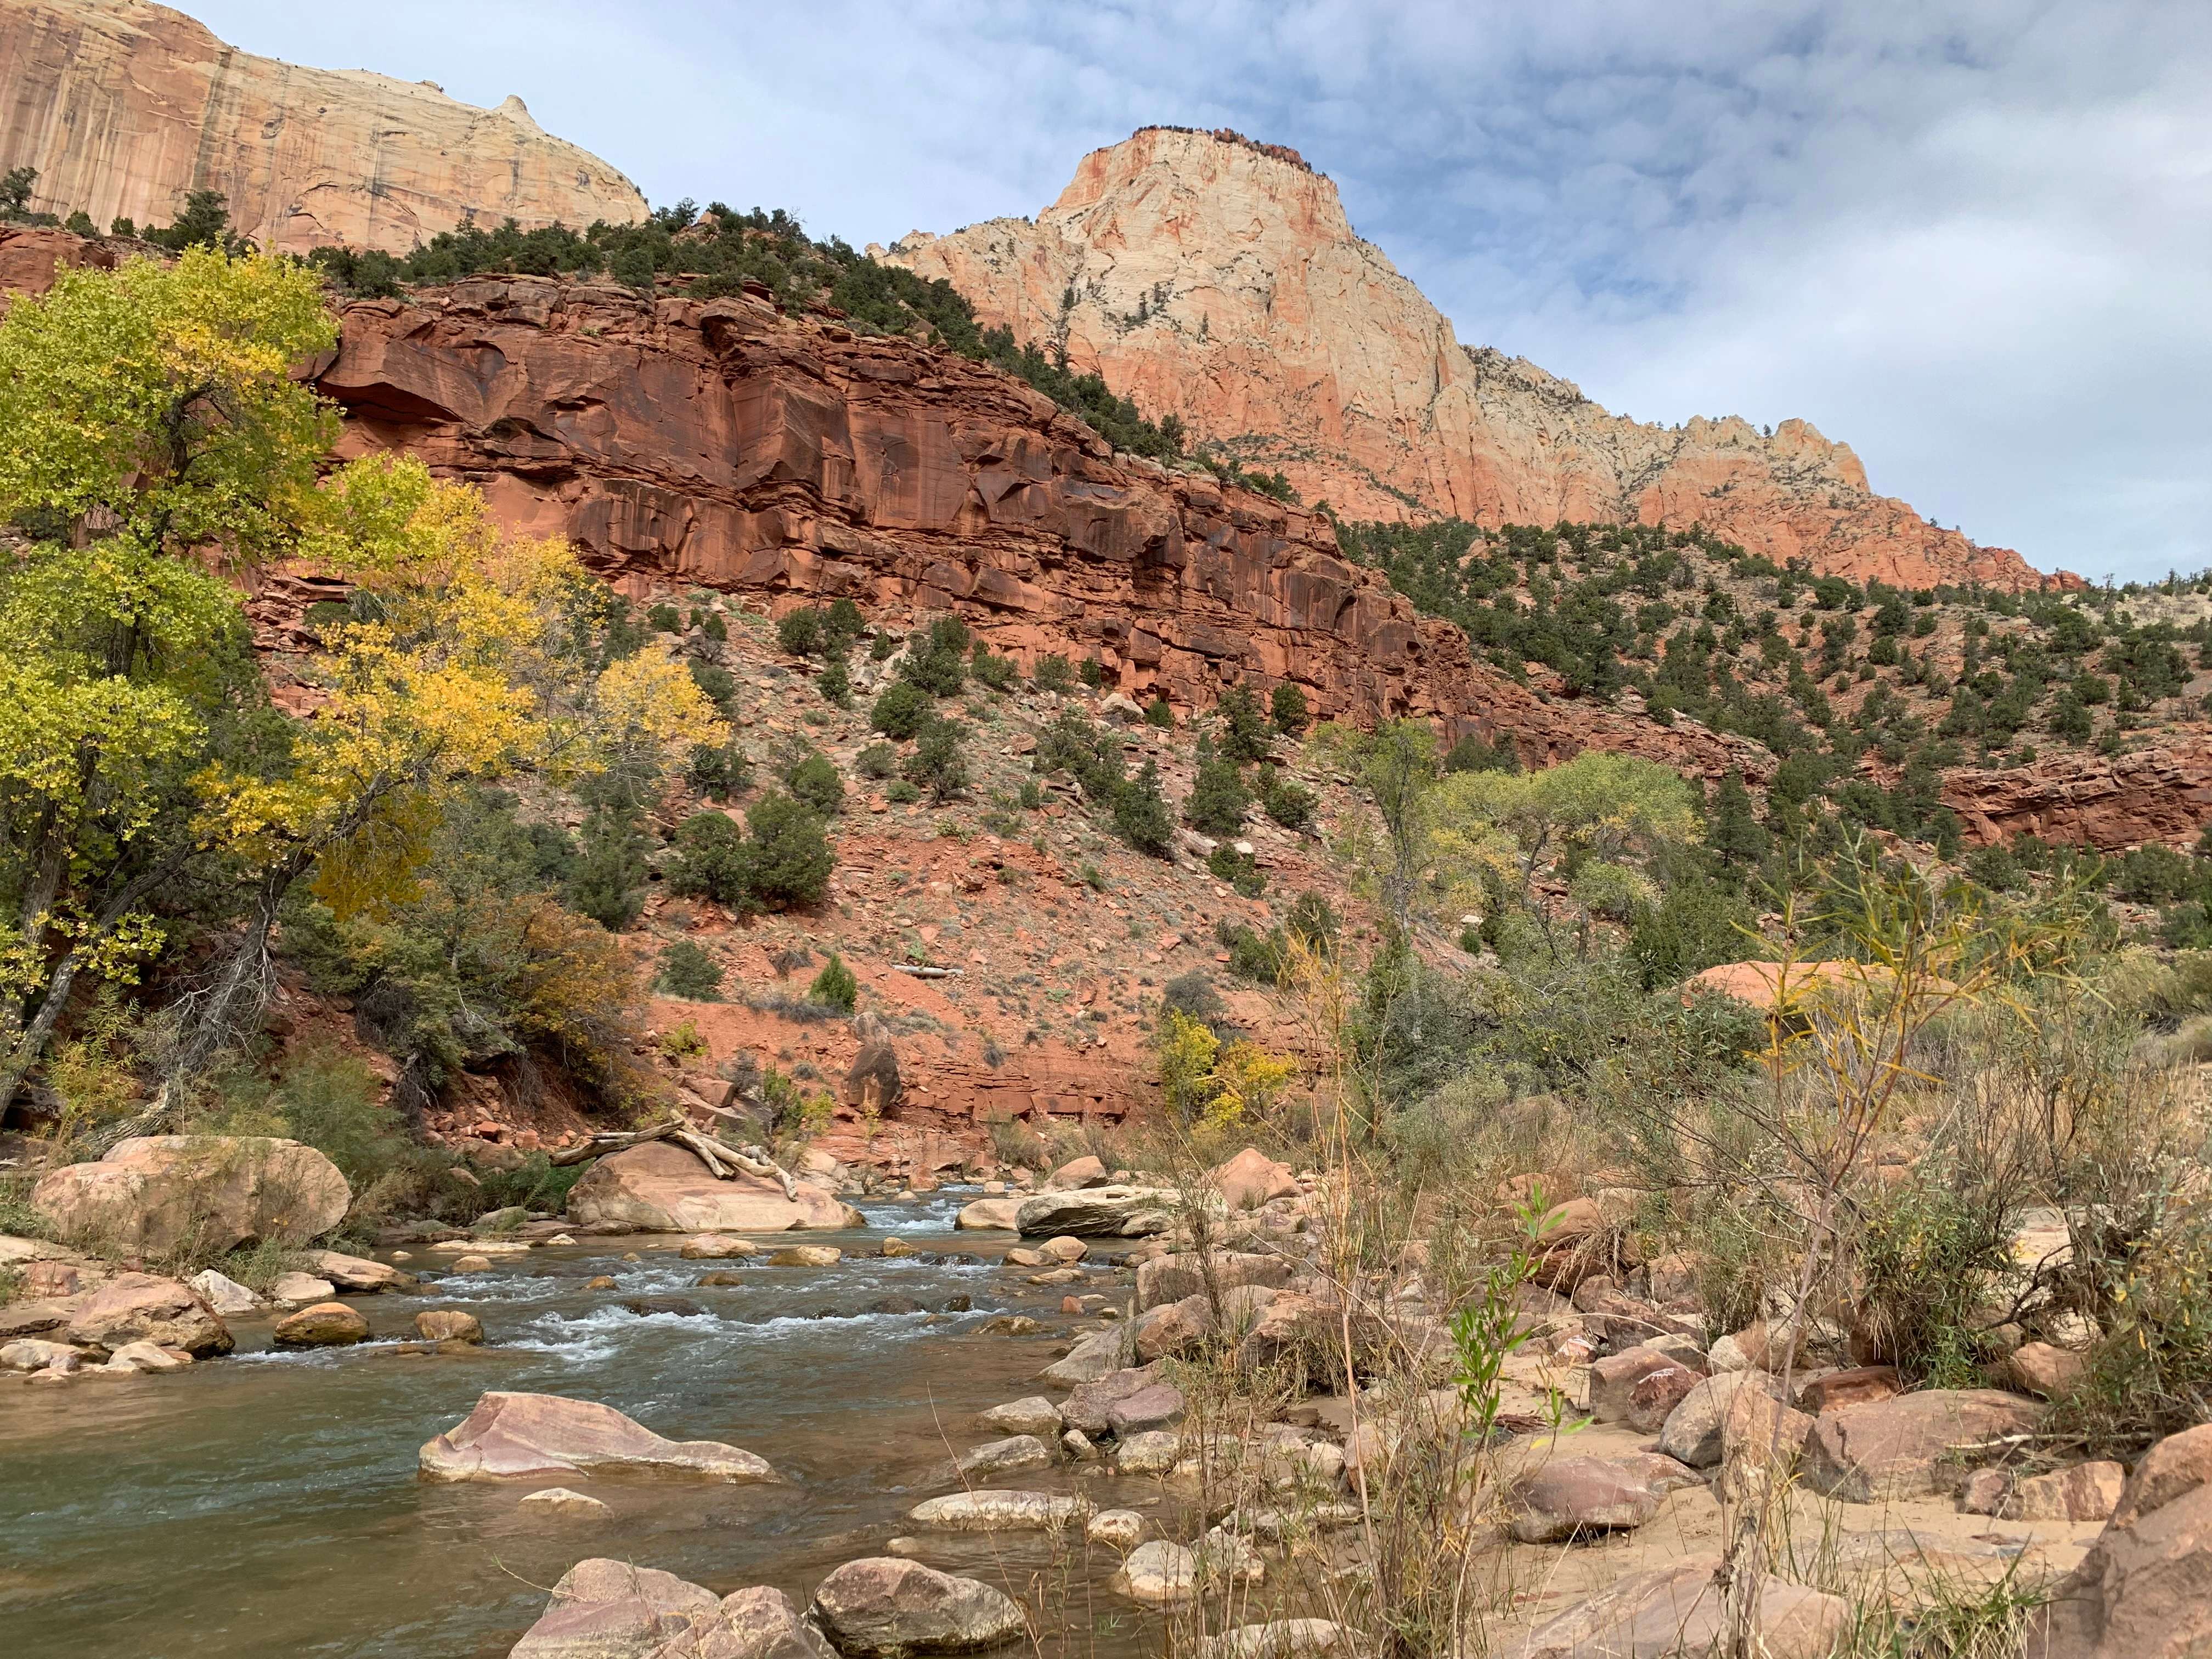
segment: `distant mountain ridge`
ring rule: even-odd
[[[143,225],[171,222],[188,191],[212,189],[225,196],[234,226],[266,249],[299,252],[328,243],[401,253],[471,217],[489,227],[512,216],[524,228],[643,219],[648,206],[635,185],[605,161],[541,130],[517,96],[489,111],[452,100],[435,86],[363,71],[307,69],[235,50],[185,14],[139,0],[0,0],[0,167],[33,167],[39,173],[31,207],[59,214],[82,210],[101,232],[119,215]]]
[[[1767,557],[1911,588],[1976,582],[2008,590],[2074,583],[2040,574],[2013,550],[1980,546],[1871,489],[1857,455],[1802,420],[1784,421],[1771,434],[1735,416],[1662,427],[1611,414],[1538,365],[1457,341],[1452,325],[1382,252],[1353,234],[1334,184],[1294,152],[1222,131],[1151,127],[1085,157],[1059,198],[1035,219],[995,219],[945,235],[910,234],[881,256],[928,276],[945,276],[975,304],[981,322],[1057,350],[1158,418],[1170,413],[1250,469],[1283,471],[1308,501],[1325,500],[1347,518],[1395,520],[1455,516],[1476,522],[1632,521],[1705,526]]]

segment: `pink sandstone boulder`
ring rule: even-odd
[[[258,1241],[301,1246],[335,1227],[343,1219],[351,1199],[344,1177],[325,1154],[295,1140],[257,1136],[171,1135],[125,1139],[99,1161],[64,1166],[46,1175],[33,1188],[32,1203],[64,1239],[106,1244],[130,1252],[160,1255],[183,1248],[213,1255]]]
[[[794,1183],[796,1196],[789,1199],[774,1178],[740,1175],[728,1181],[718,1179],[691,1153],[669,1142],[647,1142],[599,1159],[570,1191],[567,1214],[578,1226],[699,1234],[775,1232],[793,1230],[838,1230],[863,1224],[858,1212],[820,1188],[804,1182]]]
[[[1256,1209],[1275,1198],[1297,1196],[1301,1189],[1289,1165],[1269,1158],[1255,1148],[1249,1146],[1209,1172],[1209,1182],[1222,1195],[1231,1213]]]
[[[425,1443],[418,1457],[422,1478],[438,1480],[540,1479],[615,1467],[732,1482],[771,1482],[780,1479],[762,1458],[719,1442],[669,1442],[610,1406],[547,1395],[489,1391],[462,1424]]]

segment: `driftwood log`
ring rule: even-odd
[[[568,1166],[650,1142],[665,1140],[683,1146],[702,1162],[717,1179],[728,1180],[741,1173],[779,1181],[787,1199],[796,1200],[795,1183],[792,1176],[773,1162],[759,1146],[735,1148],[679,1122],[668,1122],[639,1132],[599,1132],[580,1145],[551,1152],[549,1161],[556,1166]]]
[[[926,980],[962,975],[963,970],[958,969],[923,965],[892,964],[894,971]]]

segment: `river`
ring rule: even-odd
[[[678,1259],[673,1238],[541,1248],[406,1295],[348,1297],[372,1325],[369,1344],[297,1355],[270,1349],[268,1320],[237,1322],[240,1353],[168,1376],[6,1389],[0,1407],[0,1650],[14,1659],[94,1651],[145,1659],[299,1659],[302,1656],[494,1659],[543,1611],[547,1590],[577,1559],[604,1554],[675,1572],[721,1593],[765,1583],[805,1603],[817,1580],[844,1559],[882,1553],[915,1502],[948,1489],[948,1455],[994,1437],[971,1423],[979,1409],[1042,1389],[1034,1377],[1076,1322],[1057,1313],[1062,1288],[1033,1289],[999,1263],[1006,1236],[953,1234],[952,1214],[972,1194],[945,1192],[920,1203],[870,1203],[866,1228],[802,1237],[849,1252],[831,1268],[786,1268]],[[728,1486],[638,1478],[430,1485],[416,1478],[418,1447],[464,1417],[486,1389],[545,1392],[610,1403],[670,1438],[724,1440],[768,1458],[787,1485]],[[1152,1617],[1103,1590],[1115,1558],[1076,1541],[1071,1561],[1037,1535],[932,1534],[921,1555],[933,1566],[987,1577],[1033,1607],[1048,1592],[1048,1625],[1086,1654],[1134,1653],[1158,1641]],[[422,1308],[452,1305],[479,1315],[488,1346],[468,1355],[408,1358],[394,1352]],[[612,1511],[590,1519],[550,1517],[517,1507],[524,1492],[561,1483],[589,1492]],[[1081,1487],[1103,1504],[1157,1505],[1158,1485],[1086,1478]],[[1026,1338],[976,1332],[987,1317],[1007,1310],[1039,1315],[1047,1332]],[[623,1298],[680,1296],[708,1310],[703,1317],[624,1310]],[[990,1484],[1066,1489],[1066,1468],[994,1480]],[[739,1272],[738,1285],[701,1288],[696,1279],[715,1268]],[[894,1232],[919,1254],[890,1259],[872,1254]],[[912,1299],[921,1313],[867,1312],[891,1297]],[[954,1251],[981,1256],[981,1266],[921,1258]],[[929,1319],[963,1295],[974,1311]],[[584,1289],[599,1273],[618,1280],[614,1291]],[[434,1271],[436,1256],[417,1251],[410,1268]]]

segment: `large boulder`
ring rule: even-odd
[[[544,1479],[604,1468],[621,1468],[733,1482],[769,1482],[779,1479],[763,1459],[720,1442],[669,1442],[610,1406],[546,1395],[489,1390],[464,1422],[422,1445],[418,1457],[422,1477],[440,1480]]]
[[[1724,1430],[1729,1409],[1738,1392],[1748,1389],[1771,1395],[1777,1387],[1763,1372],[1729,1370],[1696,1383],[1665,1419],[1656,1449],[1692,1468],[1706,1468],[1718,1464],[1725,1453]]]
[[[1207,1180],[1220,1194],[1231,1213],[1256,1209],[1275,1198],[1297,1196],[1301,1188],[1289,1165],[1269,1158],[1255,1148],[1249,1146],[1231,1158],[1209,1170]]]
[[[224,1317],[251,1314],[262,1306],[262,1298],[248,1287],[210,1267],[196,1273],[186,1282],[217,1316]]]
[[[1150,1365],[1110,1370],[1076,1386],[1060,1409],[1063,1424],[1095,1438],[1107,1432],[1109,1411],[1118,1402],[1142,1393],[1159,1381],[1158,1367]]]
[[[338,1225],[351,1200],[344,1176],[323,1153],[295,1140],[256,1136],[173,1135],[125,1139],[99,1161],[64,1166],[46,1175],[33,1188],[32,1202],[62,1238],[160,1255],[181,1249],[213,1255],[260,1241],[300,1246]]]
[[[1972,1451],[2008,1437],[2033,1431],[2043,1410],[2037,1402],[2001,1390],[1926,1390],[1826,1413],[1815,1419],[1806,1444],[1802,1469],[1804,1481],[1817,1492],[1849,1501],[1868,1503],[1948,1493],[1961,1472],[1957,1453]]]
[[[1504,1650],[1500,1659],[1656,1659],[1722,1651],[1729,1625],[1723,1596],[1715,1580],[1723,1562],[1710,1553],[1621,1578],[1589,1600],[1557,1616]],[[1769,1576],[1760,1586],[1753,1650],[1764,1659],[1826,1659],[1850,1625],[1850,1606],[1841,1598]]]
[[[2025,1650],[2039,1659],[2197,1659],[2212,1650],[2212,1424],[2176,1434],[2150,1448],[2128,1480],[2110,1521],[2079,1565],[2053,1588],[2050,1602],[2035,1615]]]
[[[1637,1468],[1585,1455],[1554,1459],[1516,1486],[1510,1529],[1515,1538],[1525,1543],[1552,1543],[1613,1530],[1632,1530],[1654,1518],[1663,1496]]]
[[[368,1259],[326,1249],[309,1253],[312,1269],[341,1290],[360,1292],[398,1291],[412,1285],[411,1277],[398,1268]]]
[[[160,1346],[177,1348],[198,1357],[230,1352],[234,1341],[224,1323],[191,1287],[179,1280],[136,1273],[119,1274],[78,1304],[70,1316],[65,1333],[69,1341],[106,1355],[132,1341],[149,1340]]]
[[[813,1618],[839,1652],[856,1659],[969,1652],[999,1645],[1019,1636],[1025,1627],[1022,1610],[1004,1594],[979,1581],[940,1572],[912,1560],[885,1557],[849,1561],[831,1572],[817,1588],[812,1607]]]
[[[670,1142],[654,1141],[635,1146],[599,1159],[569,1192],[566,1212],[574,1223],[586,1228],[700,1233],[726,1232],[740,1234],[799,1230],[836,1230],[864,1224],[860,1213],[821,1188],[803,1182],[794,1182],[795,1198],[787,1198],[781,1183],[772,1178],[740,1174],[731,1180],[718,1180],[694,1154]]]
[[[1016,1214],[1017,1230],[1026,1237],[1048,1237],[1062,1233],[1081,1237],[1137,1237],[1167,1231],[1172,1225],[1177,1194],[1162,1188],[1109,1186],[1042,1193],[1023,1202]]]
[[[1105,1186],[1109,1182],[1110,1174],[1102,1160],[1093,1154],[1085,1154],[1070,1161],[1053,1171],[1043,1184],[1049,1190],[1067,1190]]]
[[[600,1557],[579,1562],[557,1583],[544,1613],[509,1652],[508,1659],[832,1659],[832,1650],[782,1591],[757,1586],[723,1597],[668,1572]]]
[[[987,1198],[973,1201],[962,1208],[955,1218],[956,1230],[988,1231],[1016,1231],[1018,1213],[1025,1200],[1018,1196]]]
[[[340,1302],[328,1301],[305,1307],[277,1322],[272,1334],[276,1346],[307,1347],[347,1346],[366,1340],[370,1332],[366,1320],[358,1311]]]
[[[1208,1263],[1194,1252],[1163,1255],[1139,1264],[1136,1287],[1139,1312],[1204,1292],[1208,1270],[1217,1288],[1222,1291],[1249,1285],[1279,1289],[1290,1284],[1291,1264],[1282,1257],[1271,1255],[1222,1251],[1212,1253]]]

